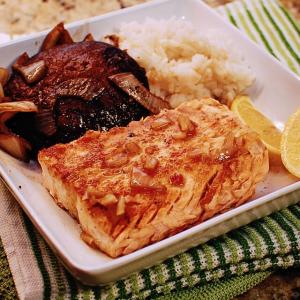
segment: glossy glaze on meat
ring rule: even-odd
[[[28,65],[41,60],[45,61],[47,69],[45,76],[35,84],[28,84],[18,72],[14,71],[9,81],[5,87],[5,94],[14,101],[31,100],[38,106],[39,110],[46,113],[49,118],[53,117],[55,127],[50,134],[39,128],[34,114],[18,114],[8,122],[8,126],[16,133],[28,139],[37,150],[58,142],[67,142],[77,138],[83,134],[89,129],[98,130],[105,130],[117,126],[124,126],[133,120],[138,120],[142,117],[146,116],[150,113],[141,105],[132,99],[112,82],[107,78],[115,74],[126,72],[131,73],[148,89],[148,82],[143,69],[124,51],[105,43],[92,41],[86,41],[77,43],[61,45],[39,53],[26,61],[23,65]]]

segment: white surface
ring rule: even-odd
[[[39,168],[34,164],[24,164],[12,158],[6,154],[0,151],[0,172],[3,177],[23,208],[55,252],[59,255],[63,262],[76,277],[84,282],[93,284],[104,283],[123,277],[134,271],[147,267],[218,235],[296,202],[300,199],[300,192],[288,196],[277,198],[300,188],[300,182],[280,168],[271,172],[266,181],[258,186],[256,198],[250,202],[176,235],[120,258],[112,259],[98,251],[92,249],[79,239],[80,229],[74,220],[65,212],[56,206],[51,197],[41,184],[41,177]],[[283,67],[272,57],[260,49],[229,24],[225,23],[223,19],[199,0],[164,0],[149,3],[87,20],[74,23],[68,27],[78,41],[90,31],[99,40],[104,34],[115,32],[121,22],[136,20],[141,21],[148,16],[154,18],[167,18],[174,16],[185,18],[191,21],[201,31],[213,31],[218,30],[224,37],[232,40],[244,55],[257,77],[256,83],[250,90],[250,94],[256,105],[278,125],[282,126],[289,116],[299,106],[300,84],[299,79],[288,70]],[[4,44],[0,49],[0,66],[9,66],[19,55],[25,51],[31,56],[38,51],[45,33],[39,33]]]

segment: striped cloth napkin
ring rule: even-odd
[[[18,206],[13,198],[0,181],[0,234],[14,280],[20,299],[143,299],[147,298],[174,299],[230,299],[235,296],[242,293],[264,279],[275,269],[300,265],[300,204],[281,211],[236,230],[186,252],[153,267],[131,275],[127,278],[102,287],[88,287],[79,283],[67,272]],[[274,0],[247,0],[221,7],[217,10],[234,25],[241,29],[250,37],[295,72],[299,75],[300,69],[300,61],[298,56],[300,45],[300,30],[296,23],[285,10]],[[0,281],[0,299],[15,299],[15,291],[9,283],[11,279],[7,271],[7,263],[0,248],[0,266],[4,266],[0,271],[0,275],[6,276],[6,282]],[[300,191],[289,195],[300,199]]]

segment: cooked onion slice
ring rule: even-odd
[[[0,148],[16,158],[21,159],[19,160],[27,161],[28,159],[28,154],[31,149],[31,145],[24,139],[18,136],[11,134],[0,134]]]
[[[28,56],[27,52],[25,52],[21,54],[17,59],[12,67],[15,68],[15,67],[24,65],[29,60],[29,56]]]
[[[131,73],[121,73],[114,75],[110,76],[109,79],[135,100],[138,102],[154,114],[158,114],[162,109],[169,109],[170,107],[168,102],[152,94],[149,90],[145,88],[137,78]]]
[[[3,112],[37,112],[38,110],[37,106],[32,102],[30,101],[17,101],[13,102],[6,102],[0,103],[0,113]]]
[[[91,33],[88,33],[83,40],[84,41],[95,41],[94,37],[93,36]]]
[[[9,71],[5,68],[0,67],[0,83],[3,87],[7,82],[9,77]]]
[[[62,22],[57,25],[49,32],[45,38],[41,47],[41,51],[44,51],[54,47],[55,46],[59,44],[68,44],[73,43],[73,41],[68,31],[64,29],[64,25]]]
[[[0,103],[9,102],[11,101],[11,98],[10,97],[0,96]]]
[[[57,44],[70,44],[74,43],[74,42],[69,32],[65,29],[64,29],[61,34]]]
[[[4,92],[2,84],[0,82],[0,98],[4,98]]]
[[[34,63],[24,66],[14,64],[13,68],[20,73],[28,84],[34,83],[39,81],[42,79],[46,72],[47,68],[44,60],[40,60]]]
[[[11,118],[17,113],[15,112],[5,112],[0,114],[0,133],[9,133],[11,132],[7,127],[5,124],[6,120],[7,121]]]
[[[42,109],[38,111],[35,117],[36,128],[41,132],[49,136],[53,135],[57,130],[56,125],[53,114],[53,110],[51,109]]]
[[[119,47],[119,37],[117,35],[113,34],[111,35],[107,35],[104,37],[104,41],[107,43],[116,47]]]

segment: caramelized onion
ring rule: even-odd
[[[167,118],[163,116],[164,117],[160,117],[152,122],[151,124],[151,128],[155,130],[159,130],[164,128],[168,126],[170,124],[170,120]]]
[[[147,191],[158,192],[164,192],[166,191],[166,187],[157,182],[150,176],[141,170],[135,167],[134,167],[132,171],[131,180],[131,187],[134,189]]]
[[[25,161],[29,160],[28,159],[28,154],[30,150],[31,152],[31,145],[24,139],[18,136],[11,134],[0,134],[0,148],[16,158]]]
[[[158,167],[159,163],[159,161],[155,158],[154,157],[150,157],[149,159],[148,157],[144,164],[144,167],[145,169],[153,171],[154,170]]]
[[[15,112],[5,112],[0,114],[0,132],[3,133],[10,133],[10,130],[6,127],[5,122],[9,120],[11,118],[17,113]]]
[[[116,168],[120,167],[124,165],[128,162],[128,158],[127,155],[121,153],[121,154],[116,155],[110,158],[105,161],[106,166],[110,168]]]
[[[27,52],[22,53],[19,57],[18,57],[16,61],[12,67],[15,68],[15,67],[24,65],[29,60],[29,56],[28,56]]]
[[[42,79],[46,72],[47,68],[44,60],[40,60],[38,61],[33,63],[25,66],[17,65],[15,64],[13,67],[15,70],[19,72],[28,84],[34,83],[39,81]]]
[[[0,82],[0,98],[4,98],[4,92],[2,84]]]
[[[118,200],[116,215],[119,216],[124,214],[125,212],[125,197],[123,196],[124,197],[120,197],[119,202]]]
[[[142,84],[132,73],[120,73],[115,75],[109,76],[109,79],[135,100],[138,102],[151,112],[155,114],[159,113],[163,109],[169,109],[170,107],[169,103],[163,99],[158,97],[153,94],[146,88]]]
[[[57,130],[56,123],[53,114],[53,110],[51,109],[40,109],[35,116],[35,120],[36,128],[41,132],[48,136],[50,136],[54,134]]]
[[[136,154],[140,152],[141,150],[141,149],[137,143],[133,142],[129,142],[125,144],[125,148],[128,153],[132,154]]]
[[[14,102],[6,102],[0,103],[0,112],[37,112],[38,110],[37,106],[32,102],[30,101],[16,101]]]
[[[105,196],[101,198],[99,202],[100,202],[101,205],[106,206],[114,204],[118,202],[118,200],[114,194],[106,194]]]
[[[59,44],[73,44],[74,42],[69,32],[65,29],[61,32],[58,42],[56,43]]]
[[[0,97],[0,103],[9,102],[11,101],[11,98],[9,97],[7,97],[3,96],[5,97]]]
[[[5,68],[0,67],[0,83],[3,87],[7,82],[9,77],[9,71]]]
[[[49,49],[52,48],[58,44],[59,40],[62,36],[63,32],[65,31],[63,23],[62,22],[58,24],[47,34],[47,35],[45,38],[41,47],[41,51],[44,51]]]
[[[117,35],[111,34],[113,35],[107,35],[104,37],[104,41],[116,47],[119,47],[119,37]]]
[[[84,37],[83,41],[88,41],[88,42],[92,41],[96,41],[95,40],[92,34],[90,33],[89,33]]]

